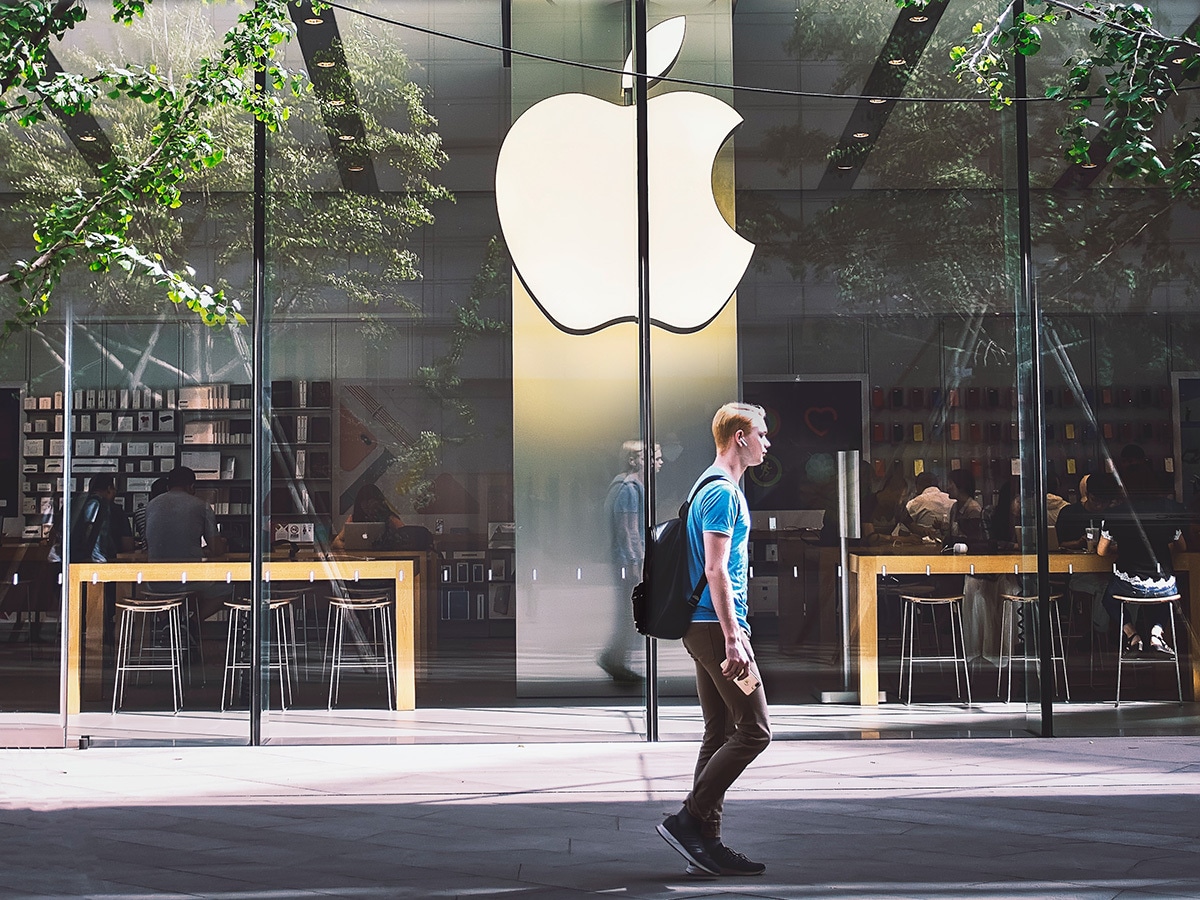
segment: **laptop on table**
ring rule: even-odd
[[[360,551],[380,549],[386,533],[387,523],[346,523],[343,540],[344,549]]]

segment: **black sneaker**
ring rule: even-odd
[[[753,861],[742,854],[720,843],[707,842],[707,849],[709,856],[717,865],[719,869],[718,875],[730,876],[745,875],[750,876],[763,874],[766,868],[765,864]],[[689,865],[686,869],[686,873],[690,875],[707,875],[712,873],[697,868],[693,865]]]
[[[693,816],[685,810],[681,810],[679,814],[667,816],[662,823],[657,826],[657,830],[664,840],[685,858],[690,864],[689,868],[694,867],[704,873],[712,875],[720,874],[719,867],[707,852],[697,823]]]

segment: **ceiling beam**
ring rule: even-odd
[[[351,80],[342,42],[333,9],[327,8],[318,13],[313,10],[309,2],[289,6],[289,12],[295,24],[308,75],[317,97],[332,151],[345,190],[361,193],[377,193],[379,189],[376,171],[365,141],[366,134],[360,104]]]
[[[1063,172],[1052,188],[1056,191],[1082,190],[1090,188],[1108,165],[1108,157],[1113,149],[1112,143],[1102,140],[1094,140],[1089,148],[1089,164],[1072,164]],[[1200,17],[1197,17],[1182,34],[1194,38],[1200,31]],[[1174,85],[1178,88],[1182,80],[1182,65],[1177,65],[1172,77]]]
[[[73,115],[55,114],[68,137],[92,170],[99,176],[101,166],[112,161],[114,157],[111,142],[95,117],[90,113],[81,112]],[[53,78],[65,71],[51,50],[46,51],[46,69],[48,77]]]
[[[819,189],[825,191],[842,191],[851,189],[875,146],[891,112],[902,95],[947,6],[948,0],[935,0],[924,7],[901,10],[861,91],[863,98],[858,100],[821,178]]]

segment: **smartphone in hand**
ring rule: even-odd
[[[734,679],[734,682],[745,694],[750,695],[760,686],[761,682],[753,673],[748,671],[745,675],[740,678]]]

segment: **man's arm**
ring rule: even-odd
[[[724,635],[726,658],[722,665],[722,671],[726,678],[737,679],[746,674],[753,659],[753,654],[747,638],[737,621],[734,608],[732,584],[728,568],[732,539],[730,535],[716,532],[703,532],[705,571],[712,603]]]

